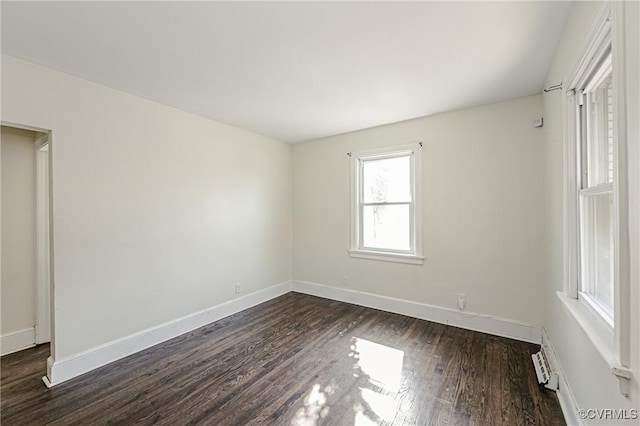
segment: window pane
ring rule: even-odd
[[[400,250],[407,251],[411,249],[410,244],[410,205],[400,205],[363,206],[363,246],[369,248]]]
[[[587,185],[582,187],[592,187],[606,183],[613,182],[613,114],[612,83],[611,70],[609,69],[601,78],[597,85],[590,91],[585,93],[585,98],[587,110],[587,139],[586,143],[587,157]]]
[[[410,154],[406,156],[375,160],[364,160],[362,164],[363,190],[363,198],[364,202],[411,202],[411,186],[410,182],[411,170],[411,159]]]
[[[588,294],[611,316],[613,311],[613,201],[612,192],[591,195],[581,195],[581,267],[582,277],[581,281],[582,291]]]

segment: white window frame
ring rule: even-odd
[[[629,235],[628,220],[626,110],[624,64],[622,60],[624,53],[623,2],[611,3],[603,3],[589,32],[588,41],[577,63],[565,79],[564,118],[564,293],[559,293],[560,299],[586,333],[604,360],[609,364],[612,373],[620,379],[620,392],[628,397],[631,374],[630,366],[629,243],[625,236]],[[579,135],[577,107],[580,85],[585,82],[609,48],[611,49],[613,69],[613,98],[614,168],[613,197],[614,303],[613,322],[607,321],[594,303],[590,303],[589,298],[580,293],[580,268],[579,199],[581,166],[578,156]]]
[[[614,181],[592,185],[588,182],[590,173],[589,155],[586,137],[591,128],[587,129],[589,122],[584,122],[590,115],[589,106],[586,102],[585,95],[593,89],[592,85],[602,77],[598,75],[602,68],[610,68],[612,59],[611,44],[611,36],[607,35],[592,57],[588,67],[577,78],[572,96],[576,98],[574,104],[576,125],[576,145],[578,169],[579,176],[576,180],[577,202],[578,227],[585,226],[581,221],[580,202],[596,195],[613,194],[615,189],[616,161],[613,161],[614,175]],[[582,255],[586,256],[585,252],[587,248],[582,240],[578,249],[580,273],[578,273],[577,298],[587,304],[588,308],[601,317],[612,333],[614,325],[613,312],[609,312],[595,297],[581,289],[583,282],[586,278],[587,273],[579,260]],[[615,224],[612,231],[613,235],[619,234]],[[614,134],[614,158],[616,150],[616,139]],[[618,216],[615,207],[612,216]],[[613,253],[614,261],[617,254],[615,248]],[[601,133],[598,137],[604,137]],[[581,231],[578,231],[579,239]],[[610,284],[614,287],[614,281]]]
[[[422,245],[422,147],[419,142],[405,145],[382,148],[354,153],[351,153],[351,176],[350,180],[351,196],[351,241],[349,253],[350,257],[413,264],[424,264]],[[371,203],[364,203],[362,195],[362,164],[369,160],[392,158],[406,155],[410,155],[411,161],[411,186],[412,198],[410,203],[405,203],[410,205],[410,250],[405,251],[364,247],[362,240],[362,206]]]

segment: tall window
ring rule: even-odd
[[[421,248],[421,193],[420,189],[421,149],[419,144],[352,154],[352,237],[350,254],[355,257],[412,263],[422,263]]]
[[[579,234],[580,245],[579,250],[580,271],[579,294],[613,326],[614,317],[614,211],[613,203],[614,167],[613,102],[612,83],[612,61],[610,48],[607,49],[576,92],[578,130],[579,176],[578,194]]]
[[[622,395],[629,396],[632,373],[629,367],[631,363],[630,261],[629,204],[628,166],[635,167],[628,159],[629,142],[626,137],[626,88],[624,53],[620,35],[624,34],[625,2],[602,2],[588,36],[587,42],[574,67],[565,78],[563,85],[567,90],[565,100],[565,172],[564,239],[565,297],[559,298],[585,332],[597,350],[610,364],[612,373],[618,377]]]

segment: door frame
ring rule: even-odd
[[[52,131],[48,129],[0,120],[0,125],[20,129],[33,131],[45,134],[34,142],[34,160],[36,164],[36,224],[36,274],[35,293],[36,297],[35,344],[51,342],[50,351],[52,357],[54,353],[55,337],[55,320],[54,316],[55,296],[55,288],[53,280],[54,273],[53,252],[53,242],[52,187]]]
[[[49,245],[50,241],[49,222],[49,132],[34,141],[36,168],[36,285],[35,344],[48,343],[51,339],[50,266]]]

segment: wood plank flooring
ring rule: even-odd
[[[564,421],[555,393],[538,388],[530,355],[539,349],[534,345],[302,294],[291,293],[201,328],[49,389],[40,381],[46,369],[48,344],[1,358],[1,425],[128,425],[132,424],[203,425],[512,425],[563,425]]]

